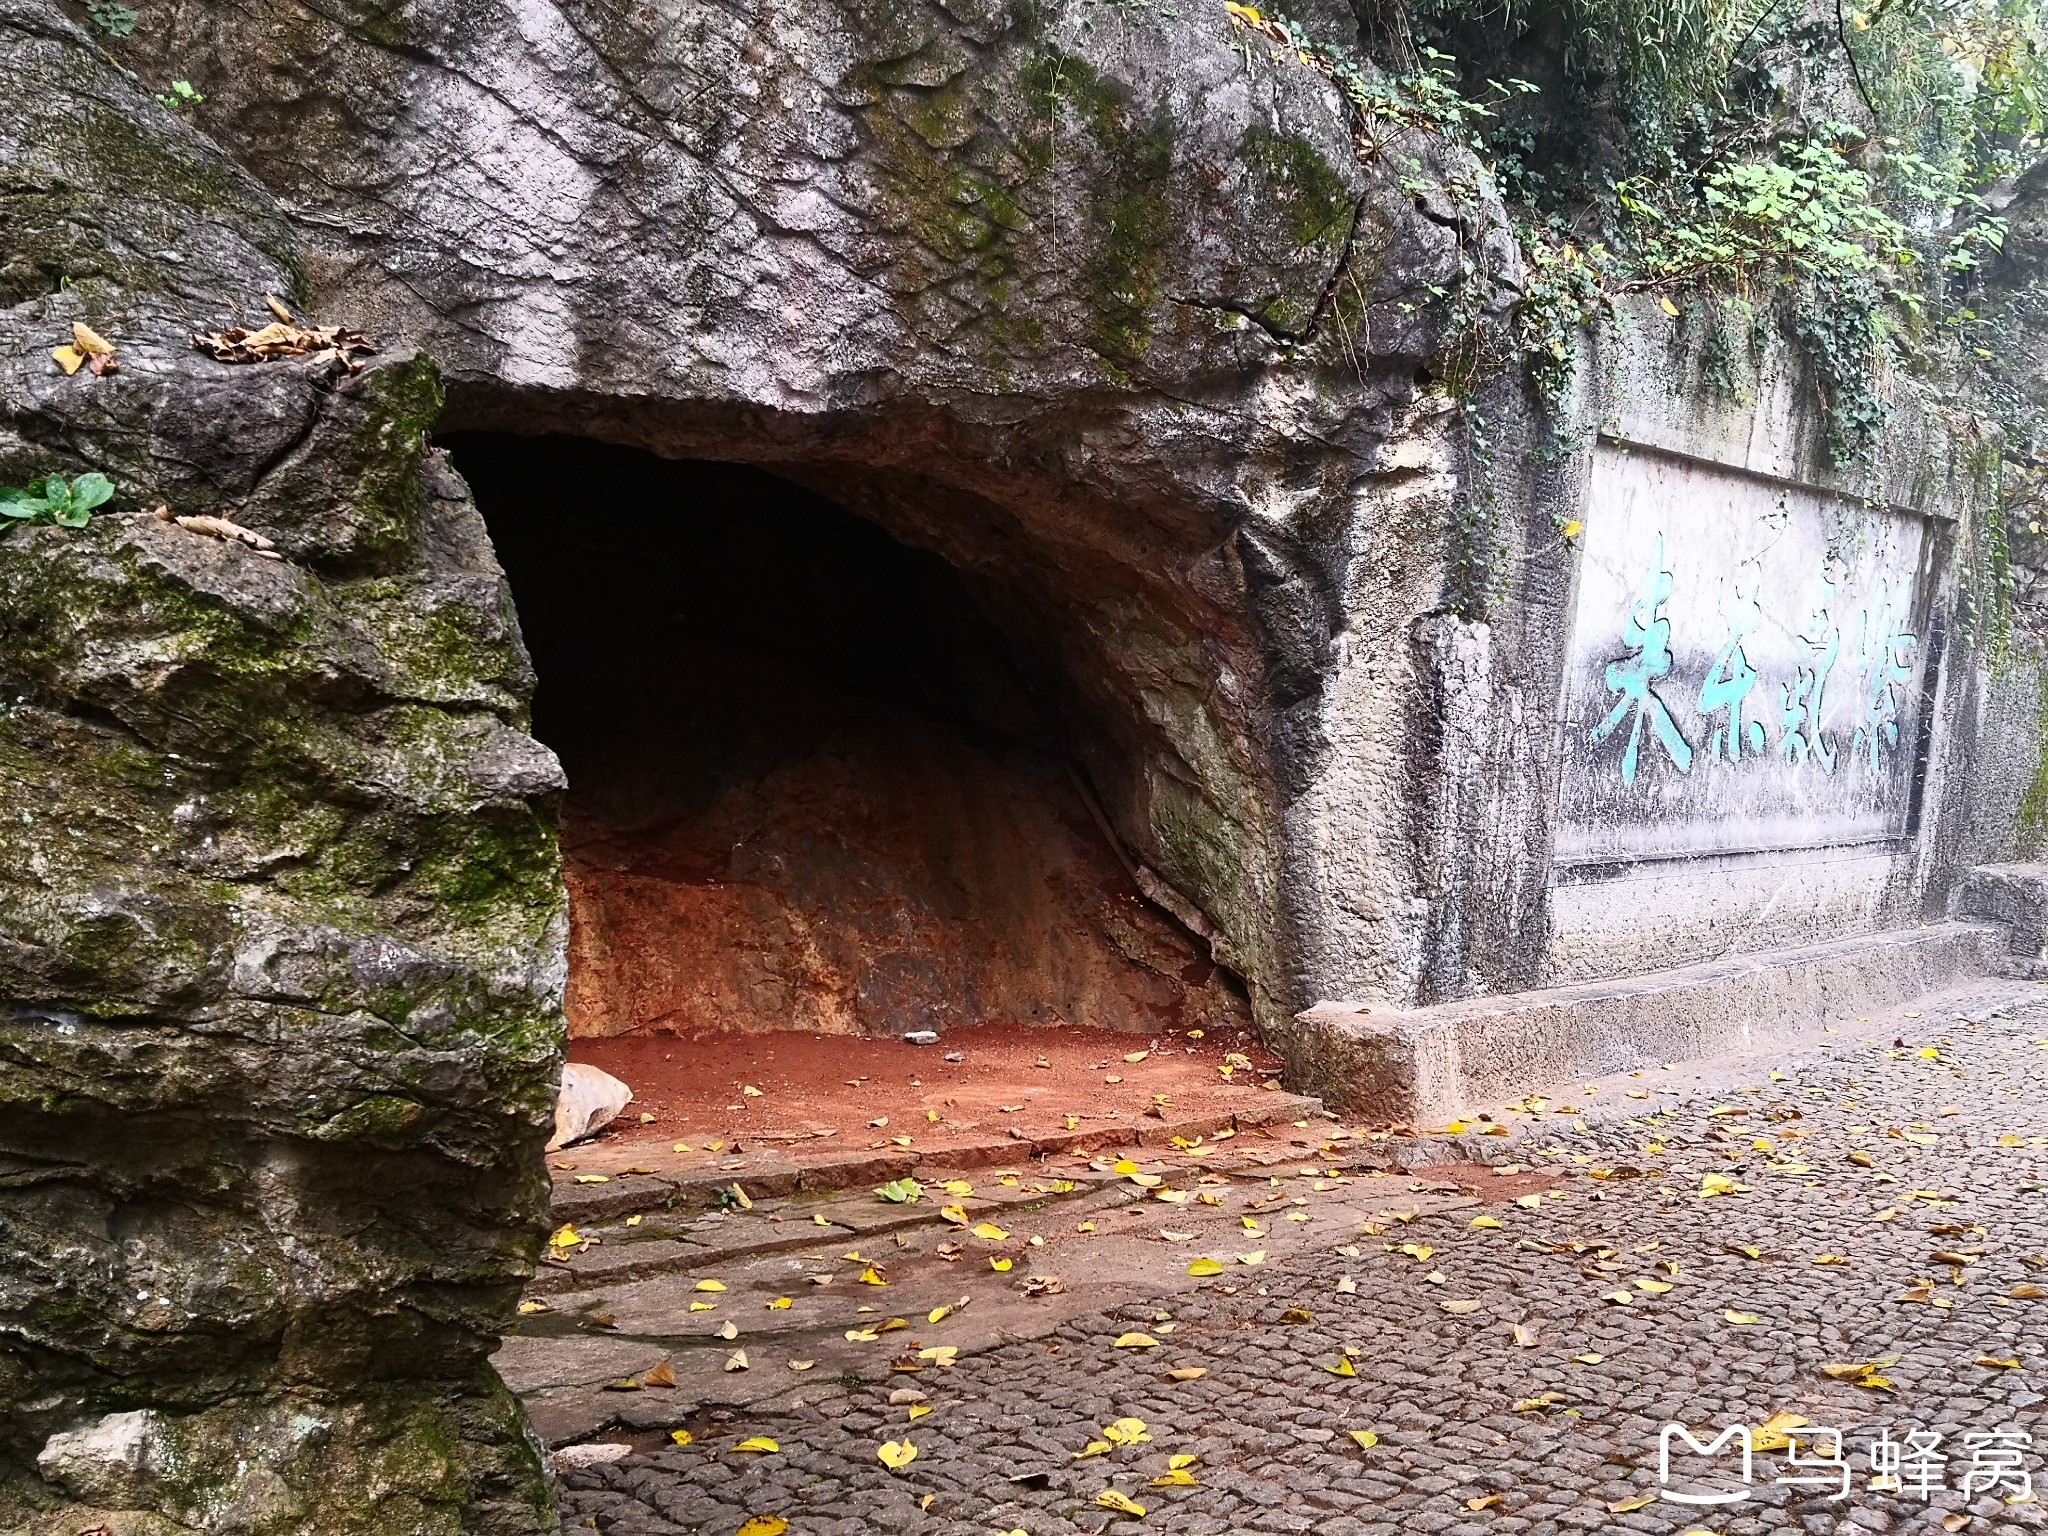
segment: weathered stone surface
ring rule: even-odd
[[[694,3],[635,9],[556,0],[541,5],[241,7],[166,2],[122,49],[151,75],[189,76],[209,98],[195,115],[291,207],[320,291],[433,352],[450,379],[450,425],[579,432],[665,454],[765,463],[950,562],[973,579],[1007,634],[1058,678],[1063,723],[1123,842],[1213,928],[1268,1025],[1319,995],[1416,994],[1430,947],[1460,946],[1443,970],[1513,973],[1541,944],[1505,941],[1485,913],[1454,931],[1430,923],[1438,851],[1410,839],[1431,652],[1409,629],[1450,605],[1473,532],[1454,516],[1467,472],[1467,424],[1443,392],[1448,332],[1489,323],[1513,296],[1520,261],[1477,164],[1420,132],[1363,154],[1336,86],[1212,8],[775,3],[742,13]],[[1557,553],[1541,503],[1507,493],[1500,542]],[[1432,285],[1470,297],[1463,321],[1429,298]],[[1517,397],[1509,390],[1494,430],[1511,450]],[[1515,642],[1514,620],[1478,633],[1482,650]],[[1539,902],[1506,919],[1541,928]]]
[[[538,1530],[547,1497],[534,1445],[486,1359],[535,1258],[545,1195],[539,1156],[561,1044],[561,897],[548,803],[560,772],[524,729],[529,673],[481,524],[457,481],[432,472],[423,436],[442,400],[434,365],[399,346],[358,377],[332,378],[310,361],[235,368],[192,351],[187,333],[261,315],[265,293],[302,300],[292,237],[266,194],[116,67],[53,4],[0,5],[0,67],[15,84],[0,104],[0,236],[11,307],[0,311],[0,485],[99,469],[119,490],[89,528],[12,527],[0,539],[0,1526],[56,1520],[71,1501],[131,1530],[376,1533]],[[116,343],[119,373],[63,377],[48,356],[79,319]],[[152,518],[159,501],[180,514],[231,515],[276,541],[282,561]]]

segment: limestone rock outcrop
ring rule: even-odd
[[[100,1515],[123,1531],[526,1532],[544,1529],[546,1482],[517,1405],[486,1363],[543,1238],[543,1144],[561,1048],[562,906],[550,806],[559,770],[523,729],[531,679],[499,573],[473,506],[424,441],[442,399],[434,363],[399,343],[353,376],[311,358],[237,367],[193,350],[194,329],[267,321],[266,297],[305,302],[296,238],[270,198],[192,126],[153,100],[53,4],[0,4],[0,162],[0,486],[104,472],[117,492],[87,527],[13,526],[0,535],[0,1529],[76,1532]],[[117,371],[65,375],[51,360],[77,320],[114,344]],[[281,560],[151,515],[229,516],[274,541]]]

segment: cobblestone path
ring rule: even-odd
[[[803,1536],[1052,1536],[1075,1531],[1497,1536],[1558,1532],[1966,1531],[1992,1536],[2042,1529],[2042,1504],[2022,1497],[2045,1468],[2043,1321],[2048,1311],[2048,1004],[1973,1022],[1933,1010],[1840,1029],[1774,1062],[1758,1058],[1701,1091],[1658,1069],[1508,1115],[1513,1137],[1465,1136],[1492,1160],[1556,1172],[1551,1190],[1526,1172],[1502,1187],[1536,1191],[1482,1205],[1423,1201],[1408,1221],[1406,1177],[1273,1180],[1246,1214],[1256,1224],[1301,1211],[1329,1241],[1252,1267],[1207,1236],[1184,1256],[1215,1259],[1223,1273],[1153,1303],[1069,1318],[1051,1335],[876,1380],[789,1413],[746,1409],[699,1423],[692,1440],[565,1475],[563,1528],[642,1536],[673,1532]],[[1659,1499],[1659,1427],[1675,1420],[1699,1435],[1738,1423],[1760,1430],[1747,1498],[1715,1506]],[[1676,1447],[1665,1492],[1743,1491],[1732,1444],[1708,1460]],[[1773,1414],[1841,1430],[1848,1473],[1787,1464],[1826,1456],[1826,1436],[1771,1450]],[[1902,1450],[1901,1490],[1871,1488],[1873,1441]],[[893,1472],[878,1452],[906,1441],[916,1458]],[[745,1436],[770,1436],[775,1452],[738,1451]]]

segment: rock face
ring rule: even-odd
[[[1269,1026],[1315,995],[1414,994],[1444,941],[1504,978],[1532,951],[1527,940],[1487,929],[1436,934],[1427,915],[1438,850],[1411,835],[1417,783],[1428,783],[1415,688],[1456,644],[1415,622],[1452,606],[1477,548],[1554,547],[1547,514],[1504,473],[1500,529],[1457,520],[1468,428],[1440,390],[1455,327],[1467,343],[1511,297],[1519,260],[1477,166],[1420,132],[1362,154],[1337,87],[1209,5],[1126,13],[1094,5],[780,0],[739,11],[694,1],[631,8],[552,0],[548,4],[156,6],[125,48],[150,77],[189,76],[208,97],[196,118],[292,210],[314,286],[339,315],[412,340],[440,362],[451,389],[446,425],[577,432],[675,457],[753,461],[812,488],[972,577],[1005,632],[1057,677],[1067,733],[1122,842],[1211,926]],[[1493,421],[1508,463],[1522,406],[1510,389]],[[1429,300],[1432,286],[1468,296],[1462,320]],[[1513,643],[1512,617],[1483,643]]]
[[[266,194],[113,65],[52,5],[0,5],[0,65],[18,85],[1,104],[0,486],[98,469],[118,490],[89,528],[12,527],[0,541],[0,1175],[0,1528],[77,1532],[94,1512],[147,1512],[137,1531],[522,1532],[542,1529],[547,1487],[517,1406],[485,1362],[539,1245],[545,1192],[539,1159],[561,1047],[562,901],[549,805],[560,771],[523,729],[530,674],[479,517],[423,440],[442,398],[434,365],[399,349],[352,378],[307,360],[237,368],[193,351],[193,327],[261,320],[266,294],[300,298],[294,239]],[[63,376],[49,358],[79,320],[116,343],[119,372]],[[160,502],[182,514],[230,515],[275,540],[281,560],[152,517]]]

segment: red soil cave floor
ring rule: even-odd
[[[1173,1120],[1228,1113],[1279,1071],[1279,1060],[1248,1031],[1228,1028],[1146,1035],[1073,1026],[988,1023],[944,1032],[936,1045],[913,1046],[900,1039],[783,1032],[627,1036],[571,1040],[569,1056],[612,1073],[633,1089],[634,1101],[601,1137],[557,1156],[600,1147],[621,1153],[642,1146],[668,1152],[678,1140],[701,1152],[710,1143],[817,1153],[889,1148],[934,1153],[1018,1131],[1028,1136],[1065,1129],[1139,1129],[1156,1101],[1163,1098]],[[1233,1051],[1254,1063],[1227,1081],[1219,1070]]]

